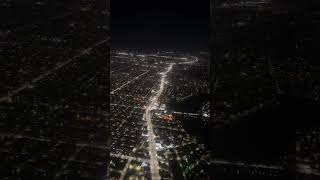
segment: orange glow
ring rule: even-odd
[[[97,119],[93,117],[89,116],[83,116],[79,117],[79,119],[81,122],[88,123],[96,123],[97,121]]]
[[[168,121],[172,121],[173,119],[172,115],[163,115],[162,119],[163,119],[168,122]]]

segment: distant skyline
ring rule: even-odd
[[[209,37],[209,29],[210,11],[209,0],[186,2],[181,0],[169,1],[170,0],[156,1],[139,0],[131,1],[118,0],[111,3],[112,12],[111,13],[111,27],[112,48],[127,48],[151,50],[154,49],[167,49],[183,51],[189,51],[206,49],[208,47]]]

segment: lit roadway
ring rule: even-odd
[[[138,79],[142,76],[149,72],[150,72],[150,70],[145,72],[144,72],[132,79],[128,81],[116,89],[112,91],[111,90],[111,94],[114,94],[115,92],[120,90],[124,87]]]
[[[1,97],[0,98],[0,102],[5,101],[9,98],[7,97],[9,96],[13,96],[26,89],[32,87],[38,82],[48,76],[54,73],[60,69],[61,69],[75,60],[81,57],[82,56],[90,54],[95,47],[99,46],[104,43],[108,41],[107,39],[104,39],[83,50],[78,54],[74,56],[69,58],[63,62],[60,62],[55,65],[52,69],[46,71],[30,81],[11,91],[9,91],[7,96]]]
[[[148,135],[149,148],[150,164],[151,176],[152,180],[160,180],[159,170],[159,166],[157,158],[156,146],[155,135],[153,131],[153,125],[151,119],[151,115],[150,111],[156,107],[158,103],[158,100],[164,89],[166,74],[169,73],[172,69],[173,64],[171,64],[165,72],[161,73],[162,76],[161,77],[160,87],[156,94],[152,99],[149,105],[147,107],[144,116],[147,123]]]

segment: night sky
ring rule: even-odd
[[[127,48],[141,50],[153,50],[157,49],[168,50],[196,51],[208,48],[209,34],[209,19],[210,11],[209,0],[204,0],[187,2],[182,0],[115,0],[111,2],[111,29],[112,47],[116,49],[119,48]]]

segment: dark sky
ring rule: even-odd
[[[155,49],[159,48],[161,49],[184,50],[201,50],[202,48],[206,48],[209,40],[209,16],[210,12],[209,4],[209,0],[195,0],[190,2],[181,0],[113,0],[111,3],[111,27],[112,47],[117,48]]]

